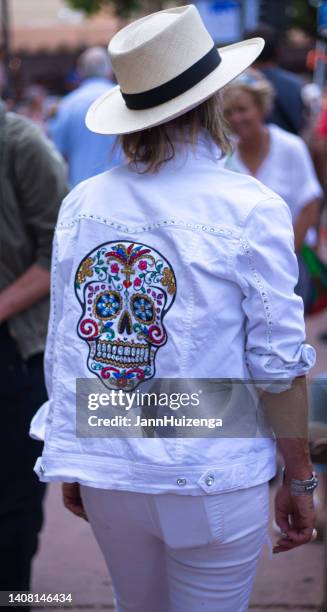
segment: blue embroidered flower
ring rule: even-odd
[[[95,306],[96,314],[101,318],[106,318],[114,316],[118,313],[121,307],[121,302],[119,298],[120,297],[113,293],[103,293],[99,298],[96,303],[96,308]]]
[[[140,297],[135,299],[133,303],[134,311],[137,318],[143,322],[148,323],[153,321],[154,316],[154,312],[153,307],[151,303],[147,298]]]

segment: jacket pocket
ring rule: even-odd
[[[268,484],[264,483],[256,486],[220,494],[205,496],[205,501],[210,522],[212,526],[213,535],[216,543],[224,543],[224,545],[238,546],[249,537],[259,537],[266,532],[269,516],[269,495]]]
[[[223,536],[223,532],[222,515],[220,507],[220,498],[213,503],[213,497],[218,498],[223,497],[218,495],[212,496],[209,504],[205,503],[209,500],[205,495],[197,496],[188,496],[172,494],[154,496],[154,502],[158,518],[162,538],[166,545],[173,549],[181,549],[200,548],[220,541]]]
[[[212,543],[219,543],[223,542],[225,529],[224,528],[224,502],[225,494],[217,494],[215,495],[203,496],[203,501],[207,516],[209,528],[212,535]]]

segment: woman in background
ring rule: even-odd
[[[282,129],[274,124],[265,125],[265,119],[270,111],[274,96],[273,88],[261,73],[252,68],[228,85],[224,92],[224,111],[233,133],[236,135],[235,150],[224,162],[226,168],[251,175],[273,190],[285,200],[291,210],[295,239],[295,249],[298,254],[305,240],[312,246],[316,245],[316,228],[318,221],[322,193],[307,146],[301,138]],[[299,283],[297,290],[305,302],[309,284],[303,264],[299,257],[300,273]]]

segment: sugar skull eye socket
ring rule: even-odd
[[[96,317],[103,320],[109,320],[115,318],[122,309],[122,300],[119,293],[114,291],[104,291],[98,295],[94,303],[93,311]]]
[[[156,314],[154,303],[149,297],[139,294],[137,294],[131,298],[131,305],[132,311],[136,319],[143,324],[148,325],[155,322]]]

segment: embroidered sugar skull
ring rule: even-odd
[[[167,334],[164,324],[164,317],[173,304],[176,292],[176,282],[173,270],[167,260],[158,252],[148,246],[127,241],[117,241],[103,244],[96,248],[82,260],[78,268],[75,279],[75,291],[83,311],[77,327],[78,336],[89,345],[88,367],[91,372],[97,375],[109,389],[118,389],[133,390],[143,381],[155,375],[155,359],[158,349],[167,342]]]

